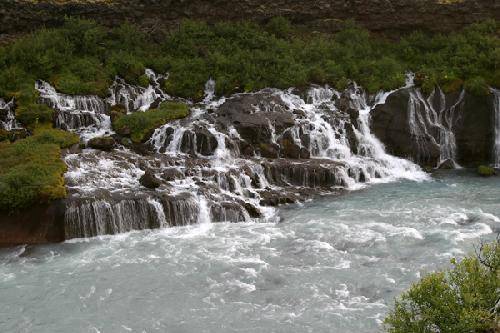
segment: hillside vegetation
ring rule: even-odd
[[[371,91],[394,88],[403,85],[405,71],[416,71],[419,83],[428,89],[439,83],[451,91],[464,85],[476,93],[485,93],[487,85],[500,86],[500,40],[498,36],[499,24],[495,21],[489,21],[467,27],[453,34],[431,36],[416,32],[395,43],[373,35],[352,23],[336,34],[305,34],[296,30],[284,18],[276,18],[264,26],[244,22],[209,25],[202,22],[186,21],[166,38],[158,41],[127,23],[110,30],[91,21],[70,19],[61,28],[40,30],[0,49],[0,97],[17,97],[18,103],[26,108],[37,101],[33,86],[36,79],[46,79],[62,92],[69,94],[89,94],[106,95],[108,87],[117,74],[132,83],[147,83],[147,78],[143,77],[144,69],[149,67],[160,73],[170,72],[170,76],[165,85],[167,92],[180,97],[198,99],[202,97],[204,84],[209,77],[217,81],[216,91],[220,95],[269,87],[285,88],[293,86],[301,87],[311,83],[326,84],[342,88],[351,78]]]

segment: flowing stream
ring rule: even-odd
[[[381,322],[394,298],[425,273],[448,265],[451,257],[461,257],[472,250],[480,239],[492,239],[500,229],[500,178],[484,179],[463,171],[435,175],[432,181],[418,182],[404,181],[377,185],[337,196],[327,196],[298,206],[293,204],[280,210],[281,223],[210,223],[203,221],[191,226],[134,232],[88,239],[78,239],[59,244],[43,246],[24,246],[0,251],[0,332],[334,332],[381,332]]]

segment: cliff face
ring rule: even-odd
[[[384,144],[388,152],[394,155],[408,159],[425,166],[435,167],[449,159],[456,161],[459,165],[467,167],[476,167],[480,164],[490,164],[493,160],[494,127],[493,122],[495,110],[493,95],[483,96],[475,96],[465,92],[444,94],[440,89],[429,95],[425,95],[413,87],[399,90],[388,97],[385,104],[377,105],[372,114],[372,129],[374,133]]]
[[[310,29],[326,31],[335,31],[343,20],[353,19],[373,32],[403,32],[415,29],[435,31],[450,31],[471,23],[488,18],[500,19],[500,2],[496,0],[314,0],[307,1],[291,0],[242,0],[238,1],[218,0],[94,0],[90,1],[72,0],[2,0],[0,6],[0,32],[4,39],[9,35],[32,30],[42,26],[54,26],[60,24],[65,16],[76,16],[94,19],[105,25],[113,25],[125,21],[137,23],[146,29],[154,31],[173,27],[182,19],[201,19],[210,21],[225,20],[251,20],[262,22],[276,16],[283,16],[295,23],[304,25]]]

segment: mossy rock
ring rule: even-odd
[[[147,141],[155,129],[165,124],[170,121],[186,117],[189,113],[189,109],[187,105],[183,103],[171,102],[164,102],[156,109],[152,109],[145,112],[136,112],[117,118],[113,123],[113,128],[119,135],[129,137],[135,143],[141,143]]]
[[[482,165],[478,167],[477,171],[480,176],[486,177],[490,177],[497,174],[494,168],[488,166]]]

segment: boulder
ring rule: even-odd
[[[258,218],[262,217],[262,213],[252,204],[247,202],[245,202],[243,206],[248,213],[251,218]]]
[[[445,170],[451,170],[456,168],[456,166],[455,162],[451,159],[448,159],[440,163],[441,164],[437,167],[440,169]]]
[[[196,139],[196,151],[200,154],[207,156],[213,155],[215,150],[217,149],[218,143],[216,137],[207,129],[202,127],[198,127],[195,131]]]
[[[480,176],[485,177],[489,177],[497,174],[494,168],[488,166],[482,165],[480,165],[477,170],[477,172]]]
[[[114,148],[115,144],[115,141],[113,137],[109,136],[105,136],[101,137],[97,137],[89,140],[87,145],[91,148],[106,151],[110,151]]]
[[[149,189],[155,189],[161,186],[161,183],[159,179],[149,170],[147,170],[143,176],[141,176],[139,180],[140,184]]]
[[[274,159],[279,157],[280,149],[280,148],[277,144],[271,143],[261,143],[259,146],[260,155],[265,158],[267,158]]]
[[[162,179],[166,181],[173,181],[177,179],[184,179],[185,177],[184,173],[177,168],[169,168],[165,170],[164,170],[161,176]]]

